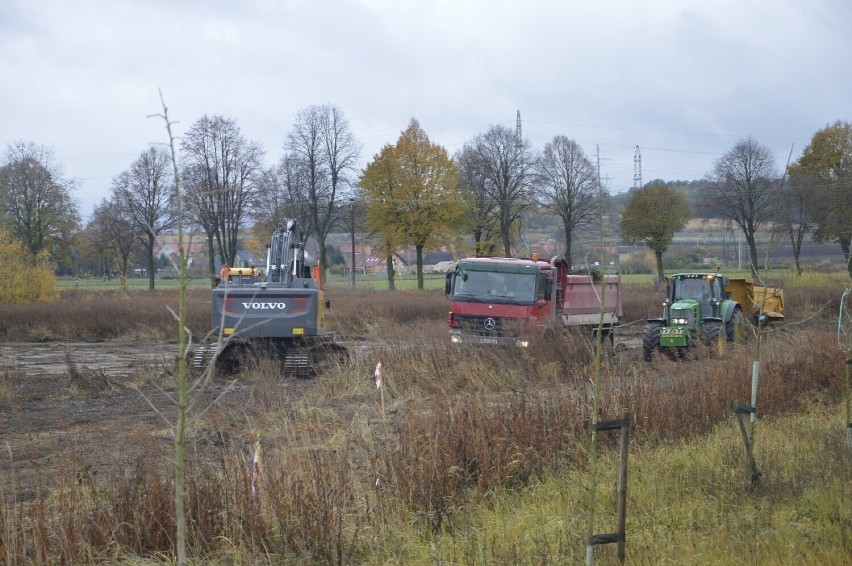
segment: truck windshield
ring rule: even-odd
[[[467,271],[462,276],[458,276],[455,281],[454,295],[469,299],[488,301],[510,301],[529,302],[535,300],[536,273],[514,273]]]

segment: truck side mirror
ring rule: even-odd
[[[445,295],[448,296],[452,293],[452,278],[455,270],[449,270],[446,274],[445,280],[444,291]]]

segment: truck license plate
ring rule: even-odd
[[[480,343],[485,344],[499,344],[498,339],[494,338],[490,338],[484,337],[480,339]]]

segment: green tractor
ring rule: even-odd
[[[643,331],[643,358],[651,362],[653,351],[660,351],[674,358],[692,348],[703,345],[710,348],[719,355],[723,354],[727,342],[739,342],[743,339],[744,325],[743,312],[740,303],[731,299],[731,292],[725,289],[729,282],[727,277],[717,273],[686,273],[673,275],[667,282],[667,291],[662,318],[649,319]]]

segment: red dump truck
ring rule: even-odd
[[[558,327],[585,327],[596,331],[600,322],[601,275],[594,274],[571,274],[569,265],[560,257],[545,262],[535,254],[530,258],[464,258],[446,273],[445,294],[450,301],[448,319],[451,339],[453,343],[511,345],[527,347],[534,336],[554,324]],[[622,315],[621,280],[619,275],[605,275],[603,333],[610,338]]]

